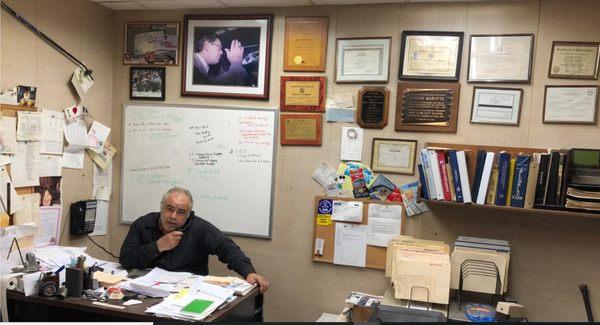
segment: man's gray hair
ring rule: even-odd
[[[173,193],[181,193],[187,196],[189,201],[190,209],[190,211],[193,207],[193,198],[189,190],[186,189],[181,187],[171,187],[167,192],[163,194],[161,201],[161,211],[164,207],[164,205],[166,201],[167,197]]]

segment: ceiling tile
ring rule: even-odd
[[[308,0],[255,0],[251,1],[245,0],[222,0],[220,1],[229,7],[281,7],[304,6],[312,6],[314,1]]]
[[[125,1],[104,1],[99,3],[113,10],[141,10],[148,9],[143,6],[135,2]]]
[[[408,1],[406,0],[312,0],[312,2],[316,5],[358,5],[367,4],[388,3],[403,3]]]
[[[226,7],[219,1],[215,0],[157,0],[135,0],[142,4],[150,9],[157,10],[180,9],[187,9],[210,8],[222,8]]]

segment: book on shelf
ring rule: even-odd
[[[507,190],[506,201],[506,206],[510,206],[512,192],[512,188],[514,179],[514,173],[516,165],[516,158],[511,158],[509,162],[509,177]]]
[[[485,201],[488,187],[492,169],[494,158],[494,152],[486,152],[484,166],[481,175],[481,181],[479,186],[477,199],[476,202],[478,204],[485,204]]]
[[[528,178],[529,168],[531,157],[527,155],[518,155],[516,159],[514,176],[513,185],[511,193],[511,201],[510,206],[523,208],[525,204],[526,189],[527,185]]]
[[[534,153],[530,164],[526,189],[525,198],[524,208],[528,208],[530,209],[534,207],[535,192],[539,169],[539,164],[541,153]]]
[[[561,206],[565,206],[566,202],[566,192],[568,187],[571,159],[571,150],[569,150],[565,152],[564,163],[561,176],[560,188],[559,195],[559,205]]]
[[[426,174],[424,173],[423,166],[422,164],[418,164],[417,167],[419,175],[419,180],[421,184],[421,197],[424,199],[430,199],[428,188],[428,183],[426,180]]]
[[[453,178],[452,170],[450,165],[449,162],[447,162],[445,167],[446,167],[448,177],[448,181],[450,190],[451,200],[452,201],[456,202],[457,201]]]
[[[482,175],[486,157],[486,151],[484,150],[478,150],[477,155],[475,174],[474,176],[472,188],[472,199],[476,201],[477,201],[479,190]]]
[[[434,183],[436,195],[437,200],[444,200],[445,198],[440,170],[439,165],[437,152],[432,149],[428,149],[428,153],[431,173]]]
[[[446,170],[446,165],[445,152],[441,150],[435,150],[436,154],[440,176],[442,191],[443,189],[443,197],[444,201],[452,201],[449,182],[447,168]]]
[[[506,152],[500,152],[498,160],[498,176],[497,187],[496,192],[495,205],[502,206],[506,205],[508,189],[509,178],[510,166],[510,154]]]
[[[545,191],[548,171],[548,167],[550,158],[550,155],[545,153],[540,155],[540,158],[538,176],[536,186],[534,202],[534,207],[542,206],[544,202]]]
[[[499,172],[497,163],[494,163],[492,167],[489,183],[487,191],[486,199],[485,203],[490,205],[494,205],[495,203],[498,179]]]
[[[468,170],[466,162],[466,155],[465,151],[456,151],[456,158],[459,172],[461,188],[464,203],[472,203],[471,191],[468,173]]]
[[[452,177],[453,185],[456,197],[456,202],[464,202],[462,185],[457,156],[457,150],[448,150],[448,158],[450,165]]]
[[[548,206],[556,206],[557,202],[556,194],[557,188],[557,183],[559,166],[560,154],[558,151],[552,150],[550,153],[550,161],[549,161],[547,177],[543,205]]]

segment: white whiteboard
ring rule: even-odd
[[[177,186],[189,189],[193,196],[195,213],[213,224],[226,233],[271,238],[272,198],[274,179],[275,145],[277,125],[277,111],[269,108],[253,109],[156,105],[131,103],[125,105],[123,123],[122,197],[121,223],[129,223],[150,212],[159,211],[161,197],[170,187]]]

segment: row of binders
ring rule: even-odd
[[[429,147],[420,151],[421,162],[418,166],[420,181],[422,185],[422,197],[426,199],[516,207],[521,208],[579,208],[600,211],[600,150],[582,149],[560,150],[550,150],[546,153],[540,153],[512,155],[506,151],[496,152],[479,150],[475,153],[467,150],[454,150],[446,148]],[[469,154],[476,154],[476,166],[471,185],[467,162]]]

